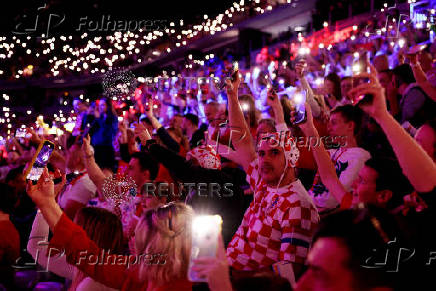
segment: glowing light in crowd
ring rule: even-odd
[[[405,44],[405,40],[403,39],[399,39],[398,44],[400,48],[403,48]]]
[[[355,73],[359,73],[361,69],[361,67],[359,63],[356,63],[352,65],[352,71]]]
[[[210,228],[211,225],[222,224],[222,220],[221,216],[217,215],[202,215],[200,216],[195,216],[193,220],[192,225],[193,229],[198,231],[202,231]]]
[[[310,49],[308,48],[301,47],[300,49],[299,47],[298,54],[303,55],[311,54],[310,53]]]
[[[295,93],[293,97],[294,102],[297,104],[301,104],[303,102],[304,98],[303,94],[299,93]]]
[[[320,86],[323,85],[324,81],[324,79],[320,77],[319,77],[315,79],[315,83],[318,88]]]
[[[92,74],[104,72],[106,66],[112,67],[115,63],[127,58],[143,54],[148,47],[144,44],[151,45],[155,40],[157,45],[164,35],[163,31],[146,31],[140,28],[137,33],[129,31],[123,32],[118,31],[110,35],[103,37],[92,37],[85,32],[79,37],[85,41],[84,45],[77,46],[76,42],[68,43],[68,41],[73,41],[73,36],[67,36],[63,35],[41,40],[41,48],[37,49],[29,48],[28,44],[14,36],[11,42],[6,42],[6,37],[0,37],[0,59],[11,58],[15,53],[16,44],[23,48],[28,48],[24,53],[33,54],[38,58],[41,54],[49,56],[50,71],[53,76],[58,76],[70,72],[78,72]],[[237,13],[246,15],[250,12],[245,6],[247,2],[252,2],[248,5],[254,5],[256,9],[260,14],[268,10],[272,10],[275,4],[266,6],[265,10],[260,7],[260,1],[239,1],[239,3],[235,2],[232,7],[212,18],[207,15],[203,15],[204,22],[200,24],[194,25],[189,29],[183,28],[184,23],[183,18],[179,20],[180,27],[176,27],[174,22],[170,23],[170,29],[166,29],[165,33],[170,34],[170,37],[180,40],[169,47],[164,48],[154,49],[152,55],[159,56],[164,51],[170,53],[174,47],[178,47],[188,44],[187,40],[194,38],[199,35],[211,34],[231,28],[233,25],[232,19]],[[66,55],[63,59],[55,52],[55,48],[61,49]],[[27,73],[24,69],[22,73],[12,76],[18,79]],[[4,70],[0,70],[0,75],[4,75]],[[143,61],[136,59],[139,64]],[[45,33],[40,36],[46,38]],[[30,40],[29,36],[25,39]],[[36,63],[32,65],[40,65]],[[96,55],[102,56],[101,58]]]
[[[75,126],[75,122],[67,122],[69,123],[65,123],[64,126],[65,130],[69,132],[72,132]]]

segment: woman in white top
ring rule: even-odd
[[[116,290],[104,285],[88,277],[74,266],[67,263],[65,255],[61,253],[50,257],[50,252],[53,254],[55,250],[48,250],[48,241],[49,227],[42,214],[38,211],[33,224],[27,247],[28,251],[37,262],[45,269],[65,278],[72,280],[71,286],[69,290],[83,291],[87,290],[110,291]],[[105,209],[90,207],[86,207],[79,210],[75,217],[75,223],[81,226],[86,232],[89,237],[101,248],[113,254],[122,254],[122,245],[123,235],[121,222],[118,217]]]

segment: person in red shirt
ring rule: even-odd
[[[109,287],[124,290],[176,290],[181,291],[192,290],[192,283],[187,280],[187,274],[190,256],[191,228],[193,213],[191,208],[182,203],[171,203],[148,211],[144,214],[135,231],[136,243],[136,256],[109,255],[104,253],[86,234],[84,230],[72,222],[63,212],[55,200],[54,184],[45,168],[43,173],[36,186],[29,183],[27,192],[41,211],[53,233],[49,246],[61,250],[65,250],[68,262],[75,265],[80,270],[93,279],[102,283]]]
[[[17,201],[17,198],[13,189],[6,184],[2,183],[0,185],[0,260],[0,282],[6,283],[6,286],[12,283],[11,281],[13,277],[13,270],[11,266],[20,255],[20,239],[19,234],[15,227],[10,220],[10,215],[12,212]]]

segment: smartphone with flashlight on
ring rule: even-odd
[[[234,82],[236,78],[239,71],[239,65],[237,61],[233,62],[233,63],[231,71],[230,71],[226,74],[226,78],[224,78],[221,82],[220,86],[220,90],[223,90],[226,86],[226,80],[229,79],[230,79],[231,82]]]
[[[306,100],[306,94],[307,94],[305,90],[301,91],[299,91],[294,94],[290,99],[293,110],[295,113],[294,118],[295,116],[294,122],[292,123],[297,124],[303,123],[307,120],[305,104]]]
[[[193,260],[202,257],[215,257],[218,245],[218,238],[221,231],[222,219],[219,215],[202,215],[194,217],[192,225],[192,235],[191,256],[189,264],[188,277],[191,282],[207,282],[207,277],[200,277],[198,273],[192,270]]]
[[[366,58],[360,57],[359,57],[357,61],[353,62],[352,69],[353,75],[352,80],[353,84],[353,88],[354,88],[362,84],[369,83],[370,83],[370,78],[368,77],[363,76],[359,76],[360,74],[365,73],[370,73],[370,67],[369,69],[370,59],[370,52],[366,52]],[[372,102],[372,100],[373,96],[369,94],[364,94],[366,95],[356,96],[352,96],[352,100],[351,100],[353,105],[356,105],[364,103],[368,103]]]
[[[32,181],[33,184],[36,184],[42,174],[45,167],[47,166],[49,159],[55,148],[55,144],[47,140],[43,140],[40,144],[35,154],[24,175],[26,179]]]

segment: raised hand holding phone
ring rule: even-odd
[[[85,158],[88,158],[93,156],[94,154],[94,152],[92,148],[90,143],[91,143],[89,135],[87,135],[83,137],[82,150],[85,155]]]
[[[290,100],[292,105],[294,115],[294,119],[293,123],[295,124],[299,124],[305,122],[307,117],[305,105],[306,99],[306,91],[301,91],[295,93]]]
[[[50,176],[47,168],[43,168],[41,175],[37,181],[34,185],[31,180],[27,181],[27,187],[26,189],[28,194],[38,207],[40,208],[51,203],[51,202],[55,201],[55,196],[54,183]]]
[[[304,76],[305,71],[307,67],[307,63],[304,59],[300,59],[295,65],[295,69],[297,77],[300,78]]]
[[[218,239],[221,233],[222,218],[218,215],[201,215],[194,218],[192,225],[191,259],[189,264],[188,275],[189,280],[193,282],[207,282],[208,280],[207,272],[202,272],[193,267],[195,262],[201,262],[197,259],[213,259],[216,257],[218,246]]]
[[[152,118],[153,116],[153,100],[151,99],[147,101],[146,104],[145,108],[144,108],[146,116],[149,118]]]
[[[350,95],[355,99],[363,95],[373,95],[371,102],[359,103],[359,107],[368,114],[376,120],[385,114],[389,114],[387,110],[386,102],[385,98],[384,89],[379,83],[370,83],[366,84],[362,84],[357,87],[350,90]]]
[[[196,272],[201,277],[207,278],[208,286],[211,291],[219,291],[223,290],[228,291],[232,290],[229,273],[229,266],[227,260],[226,253],[223,240],[220,233],[217,240],[217,249],[215,257],[204,257],[196,259],[193,262],[192,270]]]
[[[228,95],[237,96],[238,90],[240,83],[241,80],[240,79],[239,71],[238,69],[232,73],[232,78],[226,79],[225,81],[227,92]]]
[[[312,112],[309,104],[306,102],[304,105],[306,114],[306,118],[304,122],[299,123],[298,125],[305,135],[306,137],[311,136],[314,134],[315,128],[313,120]],[[294,125],[297,115],[297,114],[295,111],[291,112],[291,121]]]
[[[379,84],[377,76],[377,72],[375,68],[371,64],[369,58],[369,53],[366,54],[366,59],[364,60],[359,59],[359,61],[353,64],[353,87],[357,87],[363,84],[368,84],[370,83],[375,84]],[[357,95],[353,96],[349,95],[353,105],[358,105],[368,103],[372,101],[373,96],[371,94]]]
[[[135,137],[139,138],[140,141],[142,145],[146,145],[145,144],[148,140],[152,139],[151,136],[146,128],[142,123],[139,123],[134,125],[135,127],[134,131],[135,135]]]
[[[268,97],[267,98],[267,105],[272,107],[281,106],[279,99],[276,92],[273,88],[269,88],[268,92],[267,93]]]
[[[239,67],[238,62],[234,62],[233,64],[232,71],[228,74],[226,78],[222,84],[220,90],[224,89],[224,87],[227,87],[227,93],[229,93],[229,88],[230,84],[234,84],[238,79],[238,84],[237,88],[239,88],[240,79],[239,72]]]
[[[25,176],[27,180],[31,180],[34,183],[39,180],[42,174],[44,169],[47,165],[50,157],[56,146],[51,142],[47,140],[43,140],[40,144],[31,162],[25,172]]]

